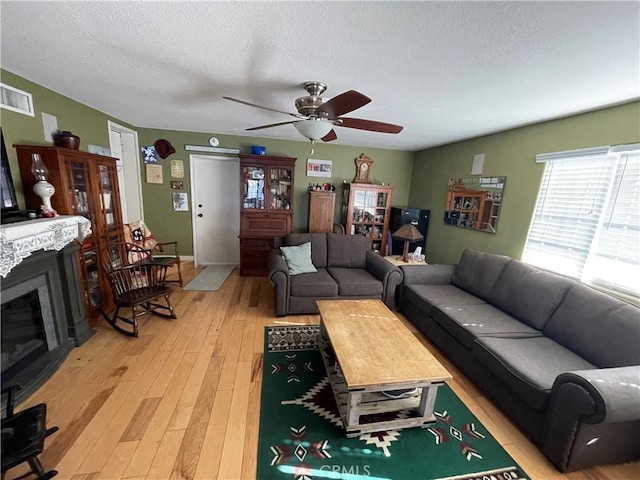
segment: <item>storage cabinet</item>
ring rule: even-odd
[[[364,235],[371,240],[372,249],[384,256],[386,252],[390,212],[393,187],[380,185],[352,183],[344,185],[341,212],[341,219],[347,234],[359,234]]]
[[[470,190],[462,189],[454,189],[448,193],[445,216],[446,223],[469,228],[481,229],[482,219],[485,209],[485,200],[487,195],[487,191]]]
[[[240,275],[245,276],[266,276],[268,272],[268,253],[273,247],[275,238],[291,232],[293,211],[293,195],[295,158],[240,154],[240,196],[241,207],[240,222]]]
[[[108,310],[111,306],[110,295],[105,294],[110,288],[99,260],[99,252],[110,243],[123,241],[123,227],[115,158],[108,157],[65,148],[22,145],[14,145],[17,152],[26,205],[28,209],[40,211],[41,198],[33,193],[33,187],[36,181],[31,172],[32,153],[38,153],[49,170],[48,181],[55,187],[55,193],[51,199],[52,206],[59,214],[84,216],[91,221],[92,234],[84,240],[79,253],[79,263],[88,315],[94,321],[98,315],[98,308],[103,307]]]
[[[309,197],[308,231],[311,233],[330,233],[333,231],[335,202],[335,192],[331,191],[310,191]]]

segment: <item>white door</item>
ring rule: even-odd
[[[117,165],[118,181],[122,211],[123,223],[129,223],[140,220],[144,220],[142,197],[140,164],[138,150],[138,143],[137,132],[109,121],[108,122],[111,156],[118,158]]]
[[[217,157],[201,155],[190,155],[190,173],[192,189],[193,234],[194,242],[194,263],[196,267],[200,265],[223,265],[228,264],[235,265],[239,263],[239,244],[240,200],[239,187],[240,183],[239,162],[238,157]]]

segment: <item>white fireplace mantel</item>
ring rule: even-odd
[[[24,259],[39,250],[60,250],[75,239],[83,241],[85,237],[91,233],[91,222],[83,216],[73,216],[63,215],[52,218],[44,218],[4,225],[0,229],[0,276],[6,278],[10,271]]]

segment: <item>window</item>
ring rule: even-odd
[[[640,297],[640,144],[615,147],[603,147],[537,155],[537,161],[546,163],[542,182],[523,255],[523,261],[576,278],[586,283],[635,297]]]
[[[0,107],[4,108],[8,110],[34,117],[34,109],[32,95],[29,93],[10,86],[0,82]]]

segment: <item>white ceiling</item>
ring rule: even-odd
[[[352,88],[374,99],[371,103],[347,116],[377,120],[406,126],[398,136],[336,127],[339,144],[414,150],[616,104],[640,98],[640,2],[624,2],[126,2],[7,2],[1,1],[1,67],[135,126],[220,134],[251,135],[247,127],[291,120],[291,117],[222,100],[224,95],[295,113],[294,99],[307,94],[300,85],[310,79],[328,83],[327,99]],[[291,124],[255,132],[261,137],[304,140]]]

